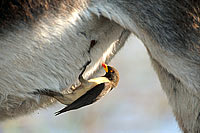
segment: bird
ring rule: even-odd
[[[86,69],[86,68],[90,63],[91,62],[87,62],[84,66],[82,71],[79,76],[79,80],[81,84],[75,89],[74,89],[72,93],[66,94],[62,94],[61,92],[57,92],[49,89],[43,89],[35,91],[33,94],[38,95],[44,95],[52,97],[59,101],[61,103],[65,105],[66,105],[66,107],[56,112],[55,113],[56,116],[61,114],[65,112],[67,112],[71,110],[75,110],[94,103],[100,99],[104,96],[114,88],[118,85],[119,79],[119,72],[113,67],[109,66],[104,63],[102,63],[102,66],[106,72],[104,76],[99,77],[90,79],[88,80],[84,79],[82,75]]]
[[[72,103],[61,110],[55,113],[56,116],[62,113],[72,110],[78,109],[85,106],[92,104],[100,99],[113,89],[113,88],[117,86],[119,81],[119,72],[113,67],[107,65],[103,63],[101,64],[106,72],[106,74],[102,77],[89,80],[89,82],[99,82],[99,84],[98,84],[89,90],[87,92]],[[100,82],[98,81],[103,79],[105,78],[105,82]]]

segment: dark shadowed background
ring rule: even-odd
[[[93,105],[55,117],[54,113],[65,106],[58,104],[47,109],[40,110],[31,115],[22,117],[18,119],[7,121],[1,124],[0,133],[36,133],[40,132],[57,133],[134,133],[179,133],[180,131],[171,111],[165,94],[161,87],[157,77],[152,67],[148,56],[146,50],[141,42],[133,36],[128,39],[127,43],[111,62],[110,65],[112,65],[118,69],[120,74],[120,81],[118,87],[112,91],[102,99]]]

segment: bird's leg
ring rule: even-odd
[[[91,62],[91,60],[89,60],[89,62],[88,60],[80,70],[82,70],[81,73],[80,73],[78,78],[81,84],[84,83],[85,83],[88,81],[83,78],[83,74],[85,71],[87,67]],[[75,91],[75,89],[78,88],[74,86],[76,85],[72,85],[70,89],[71,91]]]
[[[91,62],[91,60],[90,60],[88,61],[87,61],[85,65],[81,68],[82,70],[78,78],[81,83],[86,82],[84,81],[88,81],[83,78],[83,74],[85,71],[87,67]]]
[[[94,84],[93,83],[89,83],[88,81],[83,78],[83,76],[82,76],[85,71],[87,67],[91,62],[91,60],[89,60],[89,62],[88,60],[82,68],[82,70],[78,78],[81,84],[79,86],[72,90],[73,92],[69,94],[70,93],[66,94],[63,94],[63,97],[55,97],[57,100],[66,105],[69,105],[70,104],[86,93],[93,85],[94,87]]]
[[[34,92],[30,93],[36,95],[44,95],[55,98],[56,99],[60,102],[66,105],[69,105],[70,104],[77,99],[82,95],[88,91],[87,88],[85,91],[85,86],[87,86],[88,81],[83,78],[83,76],[82,76],[85,71],[87,66],[92,62],[90,61],[88,61],[83,67],[81,72],[79,76],[79,80],[81,83],[81,85],[77,87],[78,88],[72,90],[73,92],[71,93],[63,94],[59,92],[48,89],[43,89],[39,90],[39,89]]]

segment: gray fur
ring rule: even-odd
[[[149,0],[145,1],[133,0],[107,0],[97,1],[93,0],[90,10],[99,15],[105,16],[118,23],[123,27],[128,29],[135,34],[138,38],[142,40],[147,49],[152,60],[153,65],[159,76],[163,88],[166,93],[180,127],[185,132],[200,132],[200,125],[199,121],[200,107],[199,109],[200,101],[199,102],[200,95],[200,55],[199,48],[200,34],[199,25],[200,27],[199,10],[200,5],[199,1],[187,0],[180,1],[176,0],[155,0],[157,1]]]
[[[26,93],[35,89],[44,88],[56,89],[58,91],[69,87],[76,82],[80,67],[91,57],[92,63],[86,76],[92,76],[92,73],[98,70],[99,62],[103,61],[108,57],[113,57],[112,50],[118,51],[115,46],[121,47],[130,32],[126,32],[124,41],[118,45],[114,45],[114,47],[110,44],[119,38],[124,28],[129,30],[142,40],[148,51],[154,67],[158,74],[163,88],[166,93],[180,127],[183,132],[200,132],[199,119],[200,78],[200,45],[199,28],[200,24],[199,11],[200,3],[196,0],[140,0],[79,0],[80,6],[75,3],[74,11],[66,12],[67,16],[63,15],[59,16],[59,13],[40,19],[34,25],[32,29],[27,28],[26,24],[22,23],[13,26],[19,29],[11,32],[5,30],[2,34],[0,45],[1,46],[0,53],[0,87],[1,101],[2,105],[0,109],[5,110],[0,114],[6,118],[16,116],[33,111],[38,108],[51,102],[42,102],[43,97],[39,98],[27,95]],[[91,56],[86,51],[89,49],[90,40],[94,39],[98,41],[97,45],[91,50]],[[19,107],[25,111],[20,114],[19,111],[13,111],[13,107]],[[17,96],[18,100],[9,98],[8,96]],[[108,50],[107,55],[103,54],[110,45],[110,50]],[[113,21],[109,21],[101,16],[103,16]],[[27,102],[32,104],[26,106]],[[29,110],[30,105],[32,108]]]
[[[20,24],[12,26],[14,30],[3,30],[0,36],[0,76],[0,104],[1,102],[0,111],[0,120],[2,120],[27,114],[32,112],[42,107],[46,107],[53,103],[54,100],[44,96],[35,96],[30,93],[38,89],[42,89],[46,88],[58,91],[69,88],[69,87],[76,82],[79,75],[84,64],[91,58],[92,62],[87,71],[85,77],[91,76],[99,68],[99,64],[108,60],[114,56],[115,51],[121,48],[120,45],[124,43],[129,34],[125,30],[115,23],[108,20],[103,17],[98,17],[90,13],[86,9],[84,12],[78,9],[70,15],[48,15],[48,17],[41,18],[36,22],[32,24],[32,27],[25,23],[17,22]],[[88,52],[91,40],[97,40],[97,43],[91,50],[89,54]],[[66,14],[70,12],[65,11]]]

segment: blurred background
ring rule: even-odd
[[[37,111],[33,114],[16,119],[7,121],[0,124],[0,133],[36,133],[40,132],[51,133],[180,133],[180,131],[173,115],[165,94],[162,90],[158,79],[152,67],[148,56],[146,50],[143,45],[142,42],[132,35],[126,43],[127,43],[109,64],[117,68],[120,74],[120,81],[118,86],[101,100],[94,104],[78,110],[69,112],[59,116],[55,117],[54,113],[65,106],[58,104],[47,109],[44,109]]]

